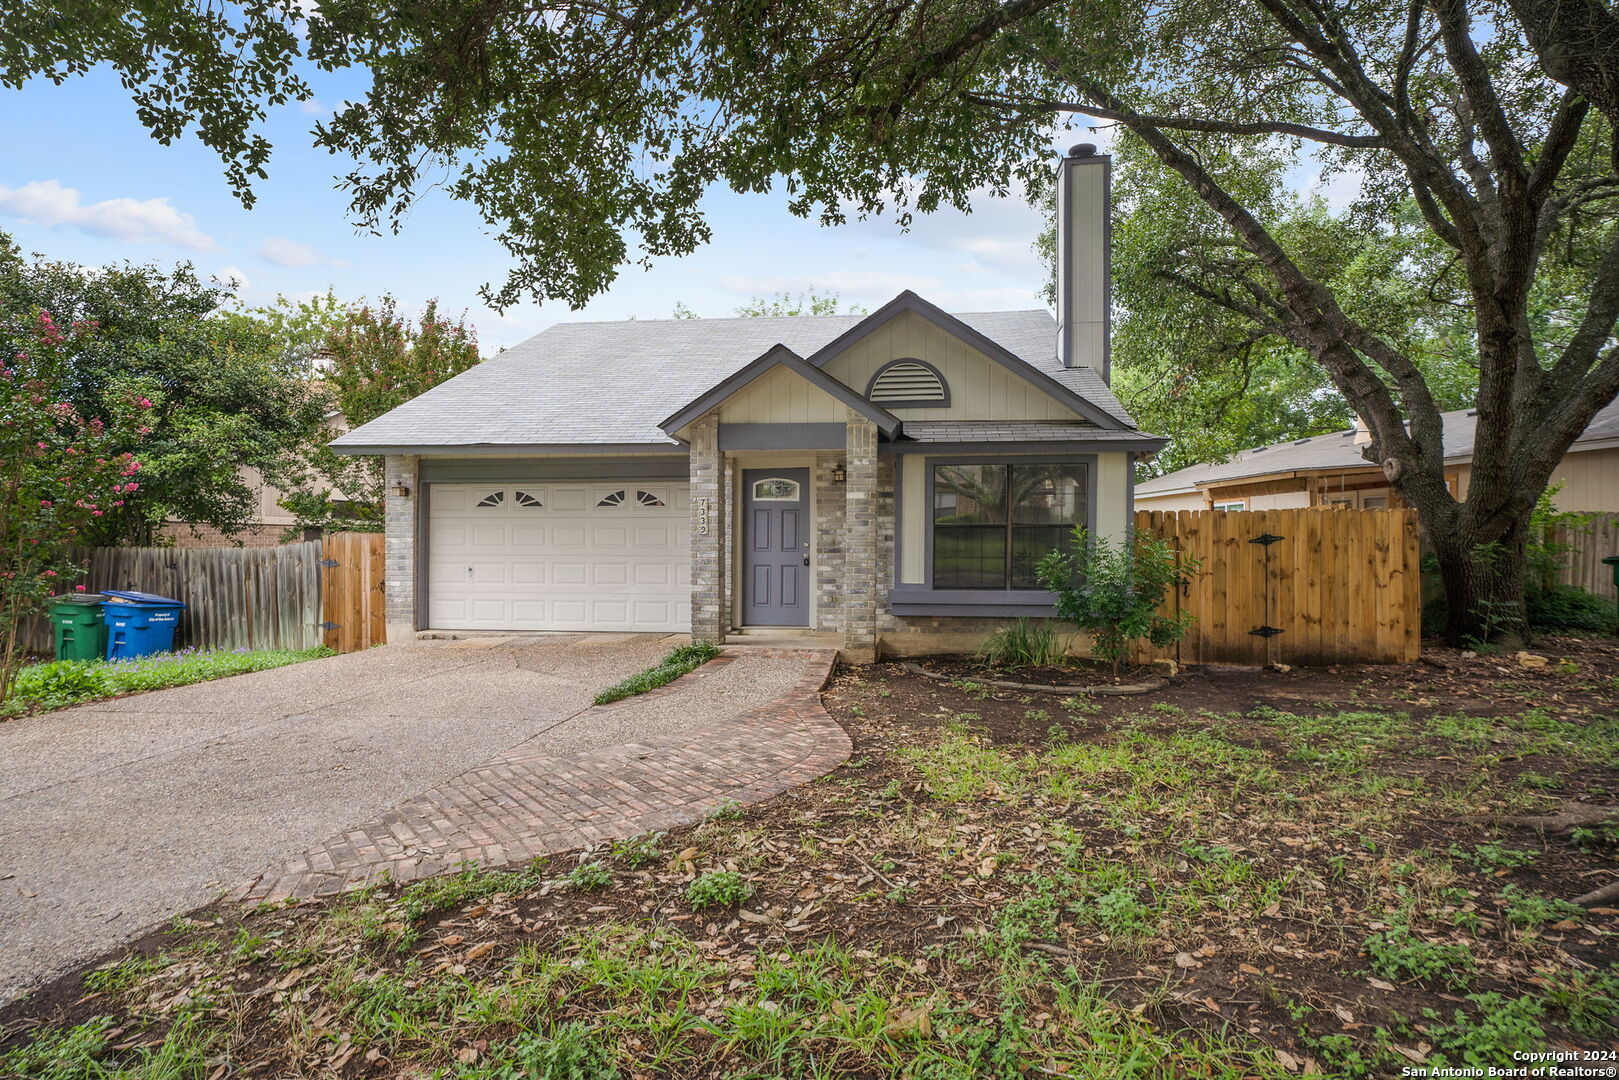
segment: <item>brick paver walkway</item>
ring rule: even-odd
[[[837,656],[834,650],[749,649],[746,655],[801,662],[803,675],[784,697],[759,708],[685,728],[679,734],[559,757],[545,755],[542,738],[527,742],[296,857],[237,890],[234,897],[248,902],[333,895],[388,875],[400,883],[430,876],[469,862],[490,868],[599,842],[693,822],[722,801],[757,802],[823,775],[847,759],[852,747],[846,732],[824,711],[818,698]],[[592,714],[643,704],[650,694],[580,713],[569,723],[587,723]],[[678,696],[691,676],[686,676],[651,694]],[[731,648],[710,665],[733,663],[739,653]]]

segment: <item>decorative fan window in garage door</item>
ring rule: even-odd
[[[599,500],[598,507],[618,507],[626,505],[628,494],[626,490],[618,490],[610,493]],[[636,490],[636,505],[647,507],[662,507],[666,505],[665,501],[653,493],[643,490]]]
[[[514,493],[515,496],[514,500],[516,505],[520,507],[531,508],[543,508],[543,504],[539,498],[527,492],[519,490]]]
[[[502,506],[505,501],[505,491],[494,491],[477,502],[476,506],[482,508],[489,508]]]

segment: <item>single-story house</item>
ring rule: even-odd
[[[854,657],[970,646],[1010,616],[1053,613],[1054,597],[1035,580],[1034,564],[1081,523],[1105,537],[1123,537],[1131,521],[1134,465],[1166,440],[1140,431],[1109,389],[1107,260],[1110,160],[1087,145],[1073,149],[1059,167],[1059,309],[950,314],[908,290],[869,315],[561,323],[334,441],[342,453],[385,455],[388,475],[386,607],[390,641],[430,630],[687,631],[709,641],[766,627],[819,635]]]
[[[1379,466],[1362,456],[1371,436],[1363,424],[1343,431],[1240,451],[1229,462],[1191,466],[1141,482],[1136,487],[1137,505],[1144,510],[1210,509],[1257,510],[1303,507],[1380,508],[1404,506]],[[1559,509],[1588,512],[1619,512],[1619,401],[1602,409],[1564,456],[1550,483],[1561,488],[1554,499]],[[1466,498],[1478,414],[1471,409],[1443,413],[1446,477],[1454,496]]]

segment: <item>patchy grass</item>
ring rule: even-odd
[[[0,707],[0,720],[97,700],[175,687],[337,655],[330,649],[319,647],[306,650],[188,650],[113,661],[56,661],[26,666],[19,672],[12,693]]]
[[[1512,1067],[1512,1053],[1611,1046],[1619,1037],[1619,912],[1576,908],[1567,901],[1619,874],[1614,848],[1603,839],[1540,834],[1513,821],[1568,805],[1619,803],[1615,714],[1619,650],[1581,652],[1578,673],[1531,673],[1481,661],[1466,679],[1415,669],[1190,677],[1158,700],[1038,701],[924,680],[885,666],[842,672],[826,699],[856,740],[855,760],[829,778],[763,804],[516,870],[455,874],[306,905],[209,908],[0,1015],[0,1075],[25,1077],[442,1077],[446,1080],[674,1077],[1003,1078],[1390,1076],[1412,1067]]]
[[[629,677],[597,694],[595,704],[602,705],[647,692],[667,684],[718,656],[720,652],[719,646],[707,641],[697,641],[675,647],[657,665]]]

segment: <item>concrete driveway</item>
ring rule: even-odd
[[[174,915],[200,905],[348,825],[376,814],[564,721],[588,707],[597,690],[653,663],[673,644],[666,636],[601,634],[478,639],[394,646],[0,723],[0,1002]]]

